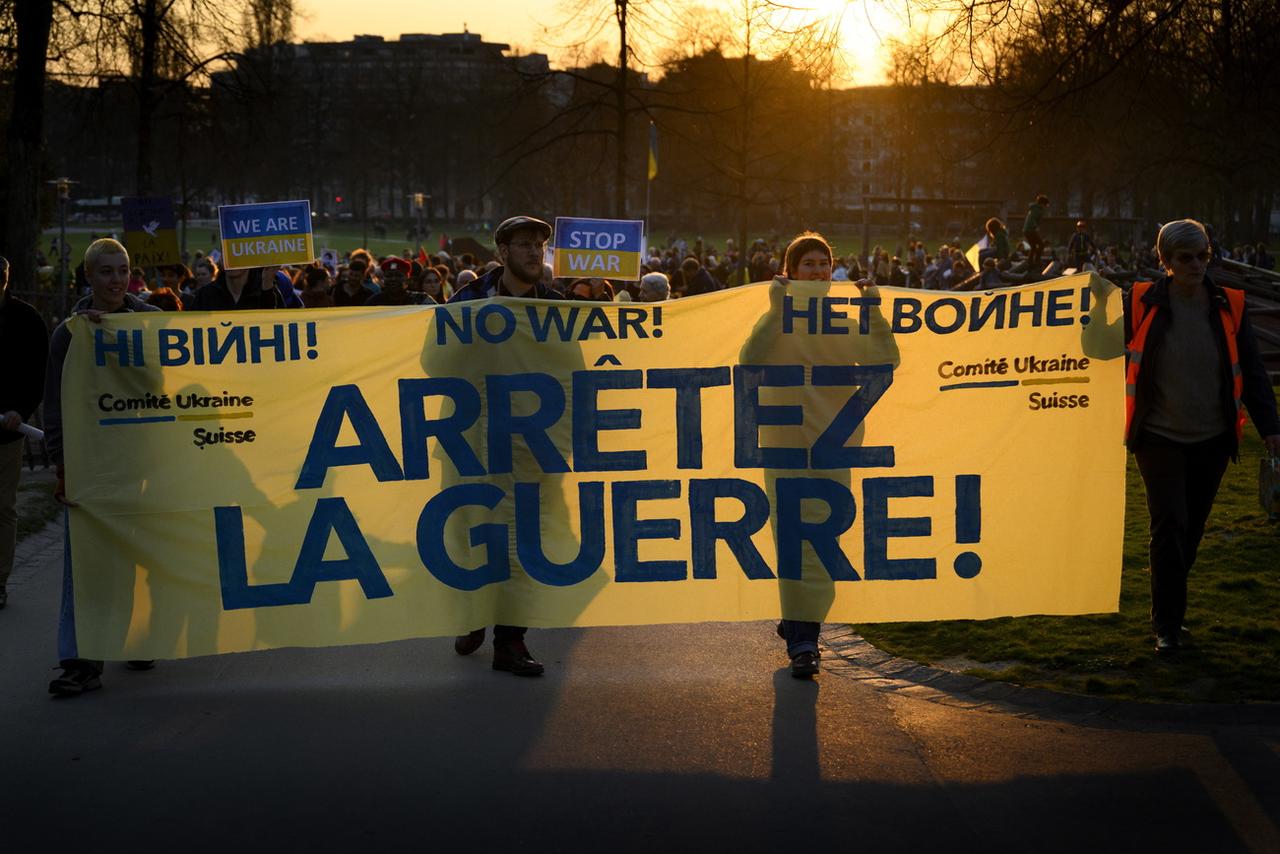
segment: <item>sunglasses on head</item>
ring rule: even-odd
[[[1202,262],[1208,262],[1211,256],[1209,250],[1201,250],[1200,252],[1194,253],[1187,251],[1181,251],[1174,254],[1174,259],[1180,263],[1190,263],[1194,260],[1198,260]]]

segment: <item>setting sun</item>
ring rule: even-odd
[[[506,42],[518,50],[546,52],[557,66],[572,61],[565,53],[556,26],[566,12],[561,0],[490,0],[477,4],[430,0],[416,3],[399,0],[370,0],[357,6],[333,0],[310,0],[304,7],[297,35],[308,40],[345,40],[356,34],[379,34],[393,40],[403,33],[461,32],[465,28],[491,42]],[[887,81],[890,39],[901,39],[922,16],[912,15],[906,0],[798,0],[775,12],[791,28],[817,23],[821,29],[836,33],[840,52],[835,74],[849,85],[873,85]],[[616,52],[616,29],[604,25],[592,37],[604,56]],[[729,12],[742,7],[741,0],[712,0],[711,7]],[[612,2],[601,0],[599,8],[611,13]],[[670,24],[670,16],[661,16],[665,26]],[[658,33],[659,37],[672,35],[668,32]]]

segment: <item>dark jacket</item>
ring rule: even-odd
[[[29,304],[11,295],[5,296],[0,292],[0,346],[0,414],[15,410],[27,423],[41,402],[48,349],[49,333],[39,313]],[[22,433],[0,429],[0,445],[22,440]]]
[[[374,291],[364,286],[353,294],[348,293],[340,284],[335,285],[331,293],[333,307],[365,306],[368,300],[374,296]]]
[[[398,296],[392,296],[385,289],[369,297],[364,304],[368,306],[395,306],[418,305],[422,304],[422,295],[414,292],[402,290]]]
[[[511,296],[501,284],[504,267],[499,266],[459,289],[448,299],[449,303],[481,299],[496,296]],[[539,282],[533,285],[532,289],[521,296],[521,298],[536,299],[561,299],[558,295]]]
[[[1280,434],[1280,417],[1277,413],[1276,399],[1253,332],[1249,312],[1246,307],[1236,336],[1237,350],[1243,381],[1242,400],[1260,435],[1265,436]],[[1172,278],[1165,276],[1154,283],[1143,297],[1145,306],[1161,308],[1152,318],[1145,345],[1135,393],[1135,405],[1129,443],[1131,449],[1141,433],[1143,422],[1149,411],[1154,373],[1152,366],[1159,358],[1170,321],[1169,289]],[[1233,379],[1224,330],[1218,318],[1220,309],[1229,306],[1223,290],[1206,274],[1204,286],[1210,289],[1210,307],[1215,338],[1218,344],[1223,375],[1221,404],[1228,423],[1236,423],[1236,409],[1233,396]],[[1124,294],[1124,337],[1127,346],[1133,337],[1130,292]],[[1233,433],[1233,458],[1239,455]]]
[[[63,366],[72,338],[65,319],[53,332],[50,343],[44,391],[44,423],[46,447],[55,463],[60,466],[63,461],[61,404],[61,390]],[[130,294],[125,294],[123,303],[118,313],[151,311],[160,312],[161,308],[149,304]],[[92,307],[92,295],[82,298],[74,307],[72,315]]]
[[[233,298],[226,282],[226,271],[220,271],[216,280],[200,288],[188,310],[203,311],[247,310],[285,308],[287,303],[277,287],[266,291],[261,286],[262,269],[251,270],[238,301]]]
[[[691,276],[685,276],[683,270],[679,271],[685,296],[693,296],[712,292],[723,287],[710,273],[700,266],[698,271]]]

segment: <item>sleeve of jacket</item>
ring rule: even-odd
[[[1243,379],[1243,401],[1254,424],[1261,436],[1280,435],[1280,423],[1274,390],[1262,359],[1253,330],[1249,312],[1246,307],[1237,336],[1237,347]]]
[[[29,325],[29,334],[23,346],[24,360],[29,359],[30,370],[23,370],[18,403],[18,411],[24,421],[29,421],[40,404],[43,395],[49,342],[49,333],[43,321],[35,312],[30,311],[32,321]]]
[[[46,448],[57,466],[63,466],[63,438],[61,408],[61,385],[64,362],[70,345],[71,335],[64,320],[55,330],[51,338],[45,375],[44,398],[44,423]]]
[[[207,290],[211,285],[204,285],[197,289],[187,310],[202,311],[213,310],[210,298],[211,294]]]

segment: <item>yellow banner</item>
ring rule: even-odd
[[[497,299],[438,307],[107,315],[99,326],[76,318],[63,388],[70,515],[77,631],[82,655],[114,659],[178,657],[292,645],[317,646],[455,634],[494,623],[547,627],[789,618],[864,622],[1106,612],[1118,607],[1124,505],[1123,370],[1119,291],[1096,277],[1081,276],[996,292],[957,294],[810,282],[761,284],[660,304],[608,304]]]

